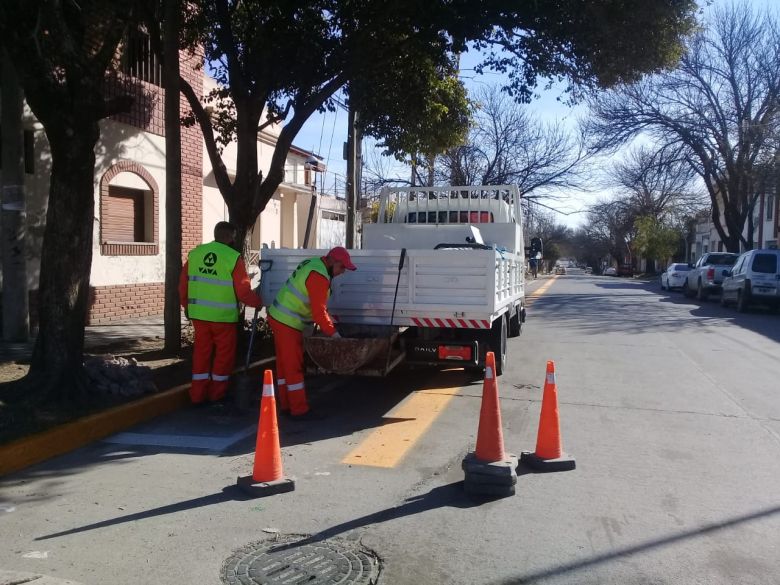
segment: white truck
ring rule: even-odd
[[[338,321],[343,339],[309,337],[304,344],[316,370],[363,375],[383,375],[401,362],[430,365],[459,365],[476,369],[484,366],[486,351],[494,351],[498,376],[504,371],[507,361],[507,337],[519,336],[525,317],[525,253],[519,192],[515,185],[491,186],[386,188],[381,192],[377,222],[363,225],[362,248],[349,251],[358,269],[333,279],[329,310]],[[326,255],[326,250],[296,249],[264,249],[261,253],[261,290],[264,301],[270,304],[295,267],[306,258]],[[359,344],[374,345],[377,351],[363,351]]]

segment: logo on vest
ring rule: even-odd
[[[198,271],[202,274],[217,275],[216,269],[212,268],[217,262],[217,256],[214,252],[210,252],[205,255],[203,262],[205,267],[202,266],[198,267]]]

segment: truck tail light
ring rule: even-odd
[[[707,270],[706,278],[711,281],[714,280],[715,274],[715,269],[711,267]]]
[[[456,346],[438,345],[438,358],[441,360],[464,361],[470,361],[472,358],[472,348],[468,346]]]

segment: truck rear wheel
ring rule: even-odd
[[[518,305],[513,316],[509,320],[509,325],[508,336],[511,338],[517,337],[521,334],[522,330],[522,307]]]
[[[488,350],[494,353],[496,364],[496,376],[502,375],[506,367],[507,355],[507,338],[508,334],[507,315],[503,315],[494,321],[491,330],[488,343]]]

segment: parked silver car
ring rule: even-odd
[[[753,250],[743,253],[737,260],[732,270],[728,272],[724,280],[722,288],[721,304],[725,306],[734,301],[739,312],[745,312],[753,304],[766,304],[780,307],[780,250],[771,249],[769,250]]]
[[[685,282],[687,272],[691,270],[691,268],[688,264],[682,263],[672,263],[661,275],[661,290],[671,290],[675,288],[682,288]]]

